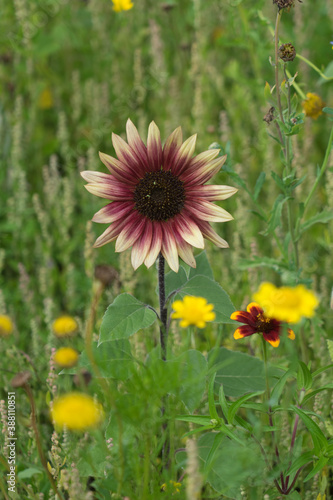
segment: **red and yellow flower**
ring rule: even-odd
[[[280,342],[280,337],[283,330],[283,324],[280,320],[266,316],[263,309],[257,303],[253,302],[247,306],[247,311],[236,311],[229,317],[232,319],[244,324],[236,329],[234,333],[234,338],[237,339],[243,338],[257,333],[262,334],[264,339],[274,347],[278,347]],[[288,337],[294,341],[295,336],[294,331],[288,328]]]
[[[109,170],[110,174],[88,171],[80,173],[87,182],[86,189],[93,194],[112,201],[93,216],[94,222],[111,224],[96,241],[94,246],[99,247],[116,239],[115,251],[122,252],[132,247],[131,260],[135,270],[143,263],[149,268],[154,262],[161,251],[171,268],[177,273],[179,266],[178,257],[194,268],[196,264],[191,247],[204,248],[204,237],[224,249],[229,245],[210,226],[210,222],[224,222],[234,219],[229,213],[211,202],[228,198],[238,190],[230,186],[203,185],[219,172],[227,156],[218,157],[220,149],[212,149],[193,157],[196,140],[196,134],[183,142],[180,126],[168,137],[163,148],[159,129],[153,121],[148,128],[147,147],[143,142],[134,124],[128,119],[126,128],[128,143],[115,133],[111,135],[117,159],[100,152],[100,159]]]

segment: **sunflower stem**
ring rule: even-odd
[[[162,324],[160,328],[160,333],[161,355],[162,359],[166,362],[167,352],[167,339],[168,335],[167,326],[167,309],[165,306],[165,260],[161,252],[159,255],[158,271],[159,293],[160,317]]]

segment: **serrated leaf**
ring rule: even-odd
[[[214,312],[216,316],[214,323],[225,323],[232,324],[235,322],[230,319],[231,314],[236,310],[228,295],[217,282],[205,276],[199,276],[195,276],[179,289],[174,299],[175,300],[182,300],[186,295],[190,295],[200,297],[204,297],[209,303],[214,305]]]
[[[128,338],[139,330],[151,326],[157,318],[155,312],[146,305],[127,293],[123,293],[117,297],[114,301],[107,309],[103,317],[100,332],[99,344],[108,341],[119,339]]]

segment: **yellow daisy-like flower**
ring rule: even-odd
[[[53,322],[52,327],[53,333],[58,337],[65,337],[72,336],[76,334],[78,330],[78,325],[75,319],[72,317],[68,315],[63,315],[58,318]]]
[[[178,300],[173,303],[172,306],[175,312],[172,313],[171,317],[175,319],[181,319],[180,324],[181,327],[185,328],[190,325],[194,325],[200,328],[204,328],[206,326],[206,322],[213,321],[216,315],[212,311],[215,305],[211,304],[208,304],[206,299],[201,297],[185,296],[183,301]]]
[[[76,365],[79,358],[79,353],[74,349],[70,347],[62,347],[57,350],[54,355],[54,360],[58,366],[62,367],[63,368],[70,368]]]
[[[267,316],[275,318],[281,321],[285,321],[291,323],[296,323],[300,321],[302,317],[310,318],[310,317],[314,316],[315,310],[319,303],[318,299],[312,291],[305,288],[304,285],[299,285],[295,287],[277,287],[271,283],[262,283],[258,291],[253,296],[254,300],[264,309]]]
[[[6,337],[10,336],[13,331],[14,328],[13,323],[9,316],[5,315],[0,315],[0,337]]]
[[[51,411],[51,417],[54,423],[55,427],[61,429],[65,427],[70,430],[75,431],[84,431],[87,429],[95,427],[102,422],[103,416],[103,411],[102,406],[98,403],[90,396],[76,392],[72,392],[65,395],[61,396],[54,401]]]
[[[306,116],[313,118],[315,120],[322,114],[323,114],[322,110],[325,106],[325,102],[321,99],[321,97],[314,93],[307,93],[306,95],[307,99],[301,103]]]
[[[113,10],[116,12],[126,11],[132,9],[134,5],[131,0],[112,0],[113,4]]]

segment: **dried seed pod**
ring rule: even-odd
[[[279,48],[278,54],[280,58],[281,59],[285,62],[293,61],[295,59],[296,55],[296,51],[294,46],[290,43],[282,44]]]

